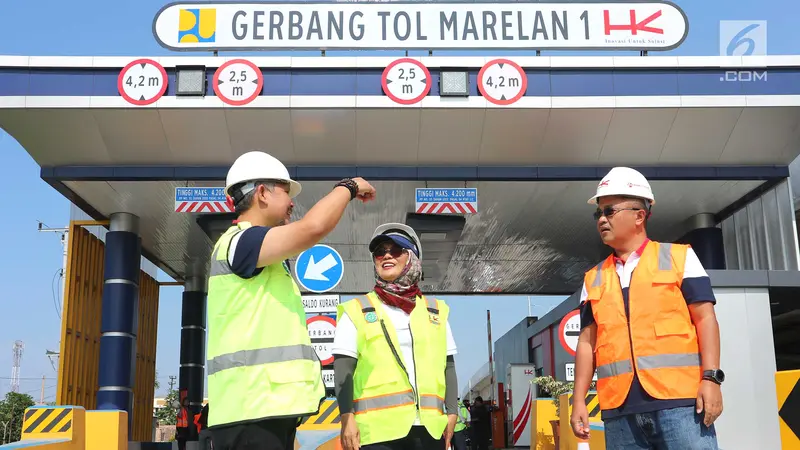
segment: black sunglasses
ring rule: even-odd
[[[373,251],[373,258],[377,259],[383,257],[388,253],[394,258],[399,258],[406,250],[398,246],[394,245],[387,248],[383,247],[379,247]]]
[[[618,212],[627,210],[636,211],[642,210],[642,208],[620,208],[616,209],[610,206],[600,209],[598,208],[593,214],[594,220],[599,220],[600,217],[604,216],[610,218]]]

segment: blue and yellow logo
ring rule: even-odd
[[[178,41],[181,43],[211,43],[215,42],[216,32],[216,9],[212,8],[205,8],[203,9],[181,9],[179,15],[179,26]]]

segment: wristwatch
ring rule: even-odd
[[[720,385],[725,381],[725,375],[723,371],[719,369],[715,369],[713,370],[707,370],[703,372],[703,380],[708,380]]]

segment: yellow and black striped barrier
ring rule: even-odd
[[[313,416],[308,417],[304,419],[299,427],[300,430],[324,430],[339,429],[340,415],[338,406],[338,402],[334,399],[325,399],[320,407],[319,413]]]
[[[776,389],[777,393],[780,434],[783,450],[800,450],[800,370],[793,370],[791,371],[781,371],[776,373]]]
[[[54,438],[71,438],[75,412],[74,407],[36,407],[27,409],[24,415],[22,430],[22,434],[29,439]]]
[[[589,412],[589,420],[600,420],[600,410],[599,399],[596,392],[589,392],[586,397],[586,405]],[[573,403],[573,397],[574,395],[571,391],[568,395],[568,400],[571,412],[571,407]]]

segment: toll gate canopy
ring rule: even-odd
[[[572,293],[579,287],[584,272],[607,254],[596,233],[587,200],[606,171],[615,164],[637,167],[651,180],[657,202],[648,230],[654,240],[675,241],[694,228],[698,213],[717,226],[753,199],[786,181],[789,165],[800,152],[800,57],[766,57],[768,78],[755,81],[723,81],[726,73],[751,71],[748,58],[685,57],[513,57],[511,73],[526,79],[526,89],[509,105],[498,104],[486,91],[485,69],[500,70],[492,57],[425,57],[402,60],[379,57],[262,57],[234,60],[239,69],[252,71],[262,87],[246,104],[232,105],[230,99],[244,92],[222,90],[218,70],[235,58],[179,57],[149,58],[89,57],[0,57],[0,125],[24,147],[42,168],[42,178],[90,215],[101,220],[116,212],[128,212],[140,217],[143,254],[178,281],[205,267],[215,237],[230,225],[231,216],[220,202],[199,212],[177,202],[178,187],[223,187],[227,168],[239,154],[259,148],[281,159],[303,186],[293,215],[296,220],[332,188],[334,180],[359,175],[374,183],[378,193],[377,202],[351,205],[339,226],[323,242],[337,249],[344,262],[343,278],[332,292],[357,293],[371,289],[372,265],[365,244],[378,224],[392,221],[409,223],[420,232],[425,252],[423,290],[434,293]],[[430,80],[429,91],[415,103],[406,104],[384,87],[396,66],[424,68]],[[416,196],[416,189],[476,189],[475,211],[422,207]],[[785,247],[769,269],[797,269],[795,225],[791,214],[781,224]],[[181,66],[201,67],[202,89],[194,95],[176,95]],[[455,97],[442,94],[442,72],[461,67],[468,81],[466,95]],[[124,74],[157,80],[158,89],[123,89]],[[776,193],[777,206],[791,208],[791,194],[785,188]],[[735,235],[726,237],[726,254],[741,253]]]

